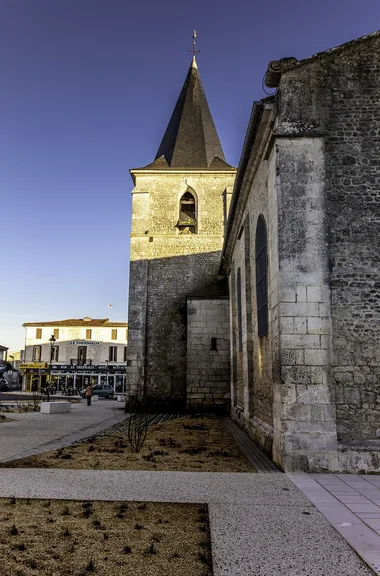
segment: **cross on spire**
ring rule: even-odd
[[[196,32],[194,29],[193,34],[193,46],[191,50],[187,50],[190,52],[192,52],[193,56],[193,58],[195,58],[195,54],[198,53],[200,53],[200,50],[197,50],[196,47]]]

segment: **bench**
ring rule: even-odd
[[[50,414],[57,413],[70,412],[71,410],[71,404],[72,403],[63,401],[61,402],[57,401],[59,402],[41,402],[40,411],[42,413]]]

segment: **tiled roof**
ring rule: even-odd
[[[155,158],[154,162],[144,167],[144,169],[167,169],[196,168],[216,170],[228,170],[234,168],[226,163],[222,147],[210,111],[200,78],[195,60],[193,59],[184,84]]]
[[[70,319],[54,321],[46,322],[38,322],[24,323],[23,326],[26,327],[56,327],[60,326],[73,327],[115,327],[128,328],[128,322],[110,322],[109,318],[99,319],[81,319]]]

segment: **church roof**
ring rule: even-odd
[[[226,161],[201,82],[194,56],[186,78],[186,79],[165,132],[154,161],[143,168],[145,169],[196,168],[216,170],[225,170],[234,169]]]

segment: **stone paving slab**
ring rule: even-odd
[[[288,474],[288,476],[310,500],[321,513],[344,538],[350,545],[368,564],[376,574],[380,575],[380,499],[378,499],[377,489],[380,485],[380,476],[366,476],[343,474]]]
[[[209,507],[214,576],[369,576],[372,572],[339,534],[329,524],[295,485],[283,474],[171,472],[39,469],[0,469],[0,497],[13,496],[39,498],[147,501],[197,503],[207,503]]]

